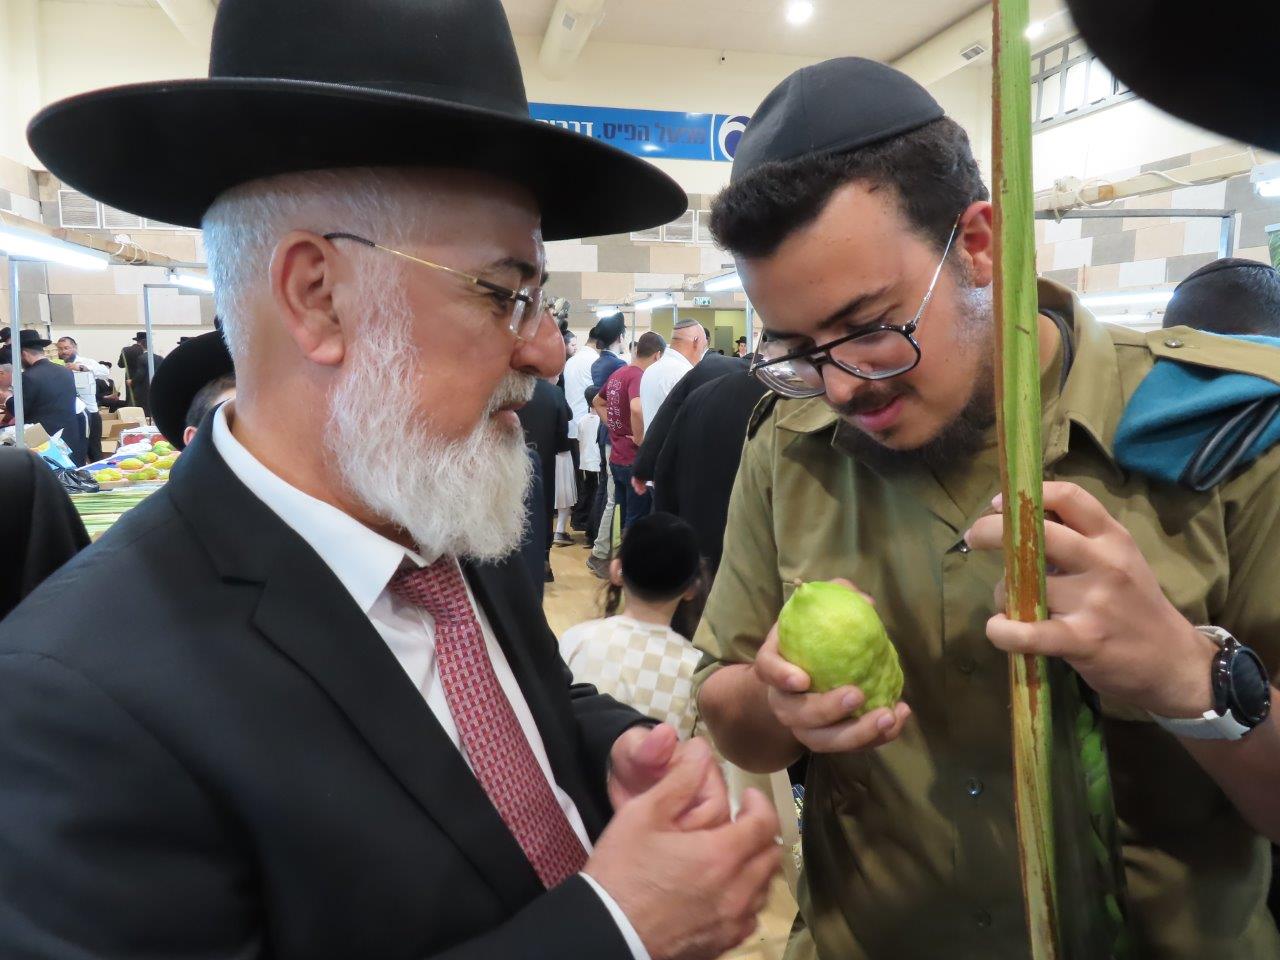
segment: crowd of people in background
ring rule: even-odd
[[[151,368],[165,358],[157,355],[148,363],[145,332],[136,334],[134,342],[123,349],[117,362],[125,371],[125,397],[120,397],[109,365],[83,355],[75,338],[68,335],[51,341],[32,329],[21,329],[17,351],[23,398],[23,420],[26,425],[39,425],[51,439],[57,437],[67,446],[71,460],[78,467],[103,459],[101,410],[137,405],[150,417],[149,399]],[[0,330],[0,402],[4,403],[0,426],[12,426],[16,416],[13,382],[15,365],[11,329]]]

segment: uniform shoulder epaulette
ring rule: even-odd
[[[751,439],[771,414],[779,398],[777,394],[770,392],[764,395],[757,403],[749,420],[747,434],[747,440]]]

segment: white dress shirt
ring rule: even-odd
[[[569,423],[569,439],[577,439],[578,422],[589,410],[584,396],[586,388],[592,385],[591,367],[600,354],[593,348],[584,345],[578,348],[577,352],[566,361],[563,373],[565,395],[572,414]]]
[[[237,478],[316,552],[366,615],[422,696],[450,740],[471,766],[443,690],[435,650],[434,620],[429,613],[416,605],[402,601],[387,588],[392,577],[406,562],[422,568],[434,561],[385,538],[342,511],[291,486],[264,466],[233,436],[228,420],[229,401],[217,409],[212,426],[214,447]],[[467,593],[481,630],[493,669],[538,762],[574,832],[588,852],[593,848],[576,805],[555,781],[545,746],[527,703],[482,607],[476,603],[468,583]],[[587,874],[581,874],[605,904],[637,960],[651,960],[638,935],[614,899]]]
[[[668,394],[693,367],[692,363],[669,344],[661,358],[646,369],[641,380],[640,395],[644,428],[646,432]]]

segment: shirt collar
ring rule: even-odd
[[[426,566],[430,561],[377,533],[344,512],[295,488],[272,472],[252,455],[232,434],[227,413],[233,402],[227,402],[216,410],[212,426],[214,446],[230,469],[247,488],[310,546],[344,586],[363,612],[368,613],[393,576],[407,560],[418,566]]]

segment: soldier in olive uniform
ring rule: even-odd
[[[1138,389],[1161,357],[1280,384],[1280,350],[1181,328],[1146,335],[1102,325],[1065,288],[1041,281],[1039,324],[1043,394],[1050,621],[1014,624],[1002,615],[1001,518],[991,511],[1000,481],[993,413],[992,209],[964,133],[917,84],[885,66],[848,58],[801,70],[768,96],[739,145],[731,185],[714,205],[712,230],[735,255],[744,285],[766,328],[755,372],[776,392],[756,411],[731,504],[722,565],[696,642],[705,652],[699,699],[703,717],[726,758],[752,771],[775,771],[809,752],[801,913],[820,960],[1028,957],[1014,825],[1007,650],[1063,658],[1100,697],[1124,849],[1131,930],[1144,959],[1280,957],[1280,937],[1265,905],[1270,838],[1280,835],[1280,724],[1268,713],[1266,668],[1280,670],[1280,447],[1271,447],[1203,493],[1123,467],[1117,430]],[[906,702],[850,720],[863,698],[855,687],[808,693],[809,677],[777,655],[776,619],[796,583],[844,578],[874,599],[903,660]],[[1252,692],[1216,711],[1211,668],[1226,657]]]

